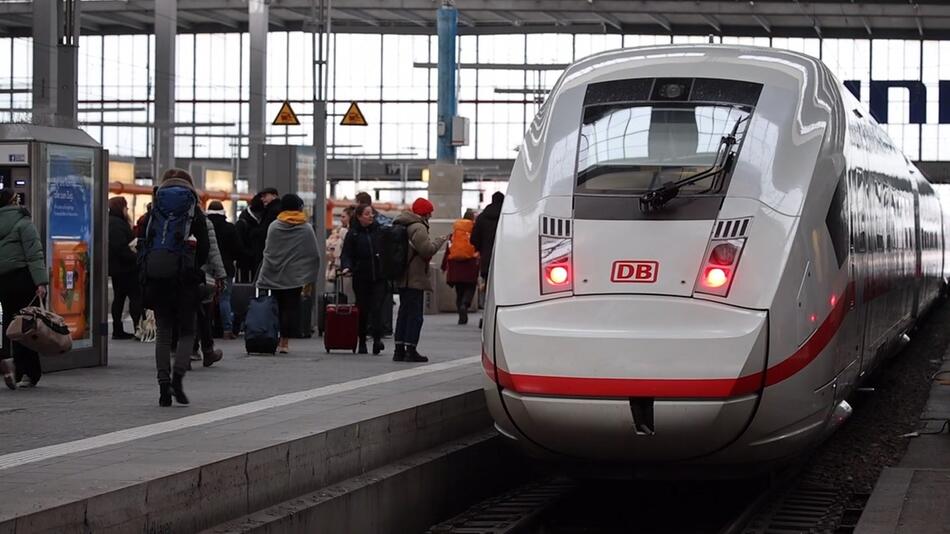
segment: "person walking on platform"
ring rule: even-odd
[[[236,257],[237,263],[237,270],[236,274],[238,283],[252,281],[262,260],[267,228],[263,224],[263,218],[265,210],[265,206],[262,199],[262,195],[258,192],[249,202],[247,206],[241,213],[235,225],[236,232],[241,254]]]
[[[446,241],[446,237],[431,238],[428,222],[434,209],[433,203],[424,198],[415,199],[410,211],[405,211],[395,219],[394,225],[405,225],[409,243],[408,264],[404,278],[397,283],[400,299],[394,338],[396,343],[393,361],[426,362],[428,358],[420,354],[417,349],[423,324],[424,300],[424,292],[432,290],[429,275],[429,262]]]
[[[333,281],[342,268],[342,257],[343,247],[347,234],[349,230],[350,222],[354,218],[355,206],[348,206],[341,211],[340,216],[340,226],[334,227],[326,241],[326,280]]]
[[[180,169],[170,169],[163,174],[161,183],[154,196],[152,206],[144,225],[145,230],[140,247],[140,277],[144,286],[145,304],[155,312],[157,327],[155,354],[160,393],[159,406],[170,406],[173,398],[180,404],[189,404],[183,388],[183,378],[190,364],[189,357],[192,347],[197,309],[200,303],[199,288],[205,277],[202,267],[208,260],[210,245],[207,220],[200,208],[198,197],[189,173]],[[171,361],[172,343],[177,334],[178,339],[173,365]]]
[[[222,350],[215,348],[212,333],[212,321],[215,296],[220,293],[224,285],[227,274],[213,224],[208,220],[206,227],[208,232],[209,248],[208,260],[202,268],[206,276],[200,288],[200,296],[201,300],[196,311],[196,335],[193,342],[191,359],[195,361],[202,360],[204,367],[209,367],[223,358]],[[201,356],[198,352],[200,344]]]
[[[43,375],[38,353],[16,342],[11,342],[6,333],[17,312],[36,299],[42,300],[46,298],[49,279],[42,244],[28,210],[19,205],[19,197],[10,189],[0,190],[0,304],[3,310],[2,336],[3,348],[0,357],[0,373],[9,389],[34,387]]]
[[[394,304],[392,288],[390,286],[384,294],[383,301],[379,308],[380,318],[384,336],[393,335],[393,310]],[[355,197],[358,206],[365,204],[370,206],[374,214],[374,221],[381,227],[390,227],[394,223],[392,218],[378,211],[373,205],[373,200],[370,194],[366,192],[358,192]]]
[[[468,311],[474,296],[479,274],[477,253],[470,241],[473,225],[474,214],[471,210],[467,210],[463,218],[456,221],[453,225],[453,233],[446,253],[443,257],[442,270],[446,272],[446,281],[448,285],[454,288],[456,295],[456,306],[459,317],[458,324],[463,325],[468,324]]]
[[[470,242],[479,253],[480,261],[480,275],[483,280],[487,282],[492,257],[492,253],[498,224],[504,199],[504,193],[497,192],[492,195],[491,202],[476,219],[471,235]]]
[[[126,199],[122,197],[114,197],[109,200],[109,226],[108,230],[109,242],[108,272],[112,280],[113,298],[111,309],[113,324],[112,339],[117,340],[133,339],[134,334],[125,332],[123,324],[123,311],[126,298],[129,302],[129,313],[133,322],[133,333],[138,326],[142,313],[141,294],[138,278],[137,258],[130,245],[135,239]]]
[[[268,229],[263,259],[257,281],[257,288],[270,290],[277,300],[279,309],[280,337],[278,349],[281,353],[289,353],[289,338],[298,335],[300,322],[301,294],[303,286],[314,282],[320,261],[315,231],[307,221],[302,199],[294,194],[285,194],[280,201],[281,211],[276,220]]]
[[[355,211],[355,220],[345,238],[341,259],[342,275],[352,274],[356,303],[360,312],[358,354],[367,354],[366,335],[373,335],[373,354],[378,356],[385,348],[381,340],[383,331],[380,309],[388,290],[388,282],[382,274],[380,256],[382,249],[380,225],[376,222],[372,207],[367,204],[360,204]]]
[[[231,306],[231,292],[236,271],[235,262],[242,252],[235,225],[227,221],[226,213],[223,204],[219,201],[213,201],[208,205],[207,217],[213,226],[226,275],[219,296],[219,310],[224,339],[234,339],[233,326],[233,316]]]
[[[498,224],[505,195],[499,191],[493,194],[491,202],[476,219],[470,240],[471,244],[475,247],[479,254],[480,264],[480,275],[482,283],[482,291],[487,283],[492,259],[492,253]],[[481,319],[478,328],[482,327]]]

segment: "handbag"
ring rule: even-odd
[[[21,309],[14,317],[7,329],[7,335],[11,340],[19,343],[36,352],[43,354],[63,354],[72,349],[72,341],[67,324],[61,316],[47,309],[45,304],[41,299],[38,306],[32,306],[39,298],[35,298],[29,305]]]

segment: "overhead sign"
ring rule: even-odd
[[[288,101],[284,101],[277,115],[272,124],[276,126],[291,126],[300,125],[300,122],[296,114],[292,109]]]
[[[346,125],[367,126],[368,124],[364,116],[358,106],[356,102],[351,102],[351,103],[347,111],[344,115],[340,125]]]

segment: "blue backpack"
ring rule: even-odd
[[[146,280],[169,281],[178,279],[182,273],[193,271],[195,267],[195,257],[196,253],[195,240],[188,244],[188,238],[191,234],[191,228],[195,215],[197,200],[193,191],[187,187],[173,186],[158,189],[154,197],[143,242],[141,262],[142,274]]]

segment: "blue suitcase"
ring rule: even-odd
[[[272,295],[259,296],[249,301],[245,322],[245,346],[247,354],[275,354],[279,343],[279,326],[278,305],[276,299]]]

